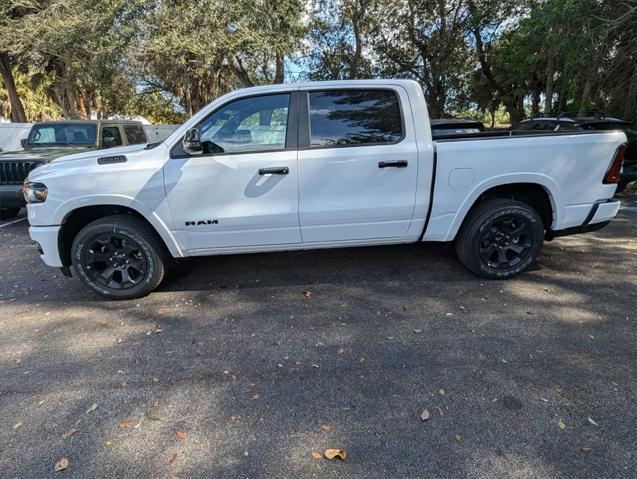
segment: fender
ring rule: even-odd
[[[92,195],[70,199],[59,205],[55,211],[52,220],[57,224],[63,224],[73,211],[80,208],[90,206],[120,206],[132,209],[138,213],[148,221],[162,239],[173,257],[185,257],[184,251],[182,247],[170,230],[170,225],[173,222],[164,200],[157,206],[155,210],[151,210],[146,204],[133,198],[123,195]]]
[[[543,187],[546,191],[550,200],[553,212],[553,218],[552,229],[559,229],[559,226],[564,216],[563,204],[561,192],[559,185],[549,176],[539,173],[517,173],[512,175],[508,174],[491,177],[477,184],[466,197],[459,209],[455,214],[443,241],[452,241],[458,232],[466,216],[479,197],[488,190],[495,187],[518,183],[527,183],[536,184]]]

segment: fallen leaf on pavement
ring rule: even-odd
[[[430,418],[430,414],[428,410],[426,409],[424,409],[421,414],[420,417],[423,422],[428,420]]]
[[[234,416],[230,416],[230,421],[233,422],[237,422],[235,421],[239,420],[240,416],[238,416],[232,415]]]
[[[456,433],[454,437],[457,442],[461,442],[463,438],[462,435],[458,434],[457,435]]]
[[[251,398],[251,400],[255,401],[259,399],[260,395],[259,397],[259,394],[254,394]]]
[[[331,460],[338,457],[342,460],[345,460],[347,455],[346,451],[341,449],[326,449],[324,453],[324,457],[330,460]]]
[[[599,427],[599,426],[589,415],[588,420],[588,422],[593,425],[597,427]]]
[[[14,424],[13,429],[15,430],[21,427],[24,424],[21,422],[16,422],[18,423]]]
[[[439,395],[444,396],[445,394],[445,390],[441,388],[438,391],[438,393]]]
[[[86,414],[87,414],[96,410],[97,406],[97,403],[94,403],[87,409]]]
[[[128,428],[130,426],[131,418],[129,417],[127,417],[119,423],[118,427],[122,429]]]
[[[73,428],[72,428],[65,431],[61,434],[61,437],[64,438],[68,437],[74,434],[79,431],[79,429]]]
[[[320,460],[322,457],[321,453],[319,452],[312,452],[312,457],[313,459]]]
[[[345,351],[346,350],[342,347],[340,347],[337,351],[338,354],[343,354]]]
[[[560,430],[564,430],[566,427],[566,426],[562,419],[559,419],[558,424],[558,426]]]
[[[66,458],[61,458],[54,466],[54,471],[58,472],[67,469],[69,465],[69,460]]]
[[[359,359],[359,363],[361,363],[361,364],[365,362],[366,360],[366,358],[362,356]]]
[[[174,465],[177,460],[179,456],[179,454],[178,453],[174,453],[171,457],[169,463],[172,465]]]
[[[303,296],[307,298],[309,298],[312,294],[312,292],[308,290],[304,290],[303,292]]]
[[[331,424],[322,424],[321,427],[324,431],[330,431],[333,427],[333,425]]]
[[[178,438],[183,440],[186,439],[188,433],[184,431],[177,431],[176,434],[178,437]]]

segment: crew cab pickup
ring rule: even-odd
[[[8,219],[16,216],[25,203],[22,193],[22,184],[31,170],[56,158],[75,153],[126,145],[147,144],[147,139],[142,123],[138,121],[110,120],[69,120],[44,122],[33,125],[27,137],[20,141],[24,150],[0,153],[0,219]]]
[[[234,91],[209,104],[160,144],[117,148],[61,157],[32,171],[24,186],[31,238],[37,242],[43,262],[70,274],[71,268],[90,289],[106,297],[121,299],[144,296],[156,288],[175,259],[194,256],[435,241],[454,242],[459,259],[470,271],[485,278],[507,278],[523,271],[535,260],[545,239],[602,228],[617,214],[620,202],[612,200],[618,180],[627,136],[619,131],[553,133],[549,135],[479,136],[433,140],[422,87],[409,80],[368,80],[275,85]]]

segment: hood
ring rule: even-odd
[[[33,161],[50,162],[57,158],[67,155],[78,153],[85,153],[95,149],[91,147],[60,147],[56,148],[31,148],[20,151],[6,152],[0,153],[0,161]]]
[[[71,154],[67,153],[63,155],[58,156],[51,160],[55,164],[72,161],[79,160],[95,159],[108,156],[123,155],[144,150],[147,145],[145,144],[132,145],[98,150],[85,150],[79,153]]]

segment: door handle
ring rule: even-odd
[[[260,168],[258,171],[259,175],[275,174],[280,175],[286,175],[290,172],[288,167],[268,167],[266,168]]]
[[[406,160],[398,160],[396,161],[381,161],[378,163],[378,167],[381,168],[404,168],[408,166],[408,161]]]

